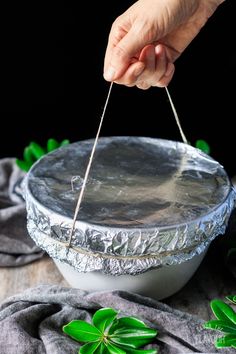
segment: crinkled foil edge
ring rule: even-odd
[[[69,233],[71,226],[71,220],[51,212],[36,202],[29,193],[26,193],[27,219],[28,232],[37,245],[44,250],[53,258],[66,263],[74,267],[78,272],[86,272],[99,271],[105,274],[116,275],[121,275],[125,274],[136,275],[161,266],[179,264],[189,260],[205,251],[213,239],[219,235],[224,234],[232,211],[235,205],[236,197],[235,191],[232,186],[227,198],[220,206],[204,217],[189,224],[185,224],[181,225],[177,228],[167,229],[163,228],[152,230],[145,230],[137,235],[121,230],[112,231],[112,233],[106,232],[104,238],[98,237],[101,228],[92,227],[84,223],[76,222],[75,238],[80,238],[78,243],[73,242],[72,247],[67,246]],[[96,242],[93,243],[94,235]]]

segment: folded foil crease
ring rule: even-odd
[[[197,255],[201,254],[218,235],[224,234],[230,214],[235,206],[236,196],[235,190],[232,187],[226,200],[216,209],[206,215],[190,223],[167,229],[163,228],[143,229],[129,231],[115,228],[111,230],[81,222],[77,221],[71,247],[65,247],[68,242],[71,225],[71,219],[55,213],[44,207],[35,201],[30,194],[26,194],[27,218],[27,224],[29,233],[39,247],[43,249],[53,258],[71,265],[80,272],[86,272],[99,271],[105,274],[116,275],[128,274],[133,275],[139,274],[164,265],[170,265],[179,264],[188,260]]]

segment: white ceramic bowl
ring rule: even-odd
[[[98,272],[80,273],[71,266],[57,260],[53,260],[61,273],[66,280],[72,287],[90,291],[115,290],[123,290],[133,292],[159,300],[163,299],[172,295],[179,291],[189,280],[193,275],[202,261],[207,251],[207,249],[199,255],[195,255],[191,260],[179,264],[168,266],[164,266],[160,268],[151,270],[145,273],[133,276],[131,275],[126,275],[114,276],[108,275]]]

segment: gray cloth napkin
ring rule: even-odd
[[[7,299],[0,307],[0,354],[72,354],[77,353],[80,346],[78,342],[71,339],[62,332],[62,326],[72,320],[79,319],[90,321],[93,313],[101,307],[112,307],[120,311],[120,316],[134,316],[140,318],[150,326],[159,330],[157,340],[145,348],[159,348],[159,354],[210,353],[234,354],[236,350],[230,349],[216,350],[213,344],[214,340],[218,334],[203,329],[202,325],[204,321],[185,313],[175,310],[164,304],[141,296],[121,291],[88,293],[78,289],[63,288],[58,286],[41,285],[35,288],[30,289],[20,294]]]
[[[21,185],[22,180],[25,174],[16,166],[14,158],[6,158],[0,160],[0,266],[6,267],[9,266],[17,266],[29,263],[37,259],[42,257],[43,253],[41,249],[38,248],[28,235],[26,227],[26,213],[24,200],[22,198],[21,194],[22,190]]]

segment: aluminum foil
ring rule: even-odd
[[[93,143],[91,140],[83,141],[61,148],[45,156],[32,167],[25,181],[25,193],[27,209],[29,233],[39,247],[43,248],[52,257],[69,264],[81,272],[98,271],[113,275],[128,274],[138,274],[163,265],[179,264],[203,252],[215,237],[224,233],[230,215],[235,204],[236,194],[223,167],[217,162],[199,150],[185,144],[166,140],[132,137],[112,137],[110,138],[100,138],[73,236],[71,247],[67,247],[76,203]]]

